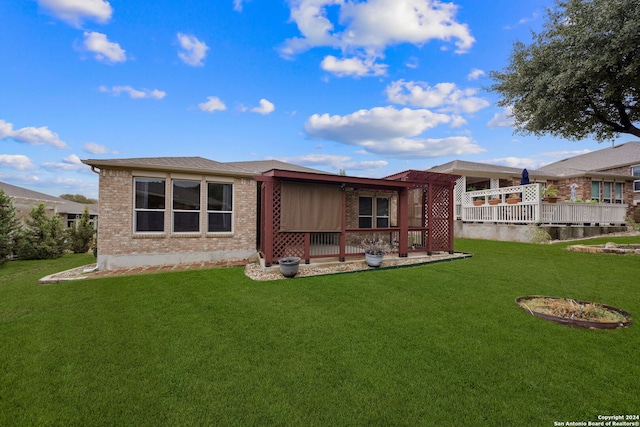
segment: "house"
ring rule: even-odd
[[[640,202],[640,142],[630,142],[606,148],[558,161],[535,170],[528,170],[530,182],[547,185],[551,184],[558,189],[561,201],[591,201],[600,203],[626,205],[626,215],[640,222],[640,210],[637,206]],[[503,166],[456,160],[448,163],[430,168],[429,171],[457,174],[461,176],[456,188],[456,211],[458,218],[461,218],[463,194],[472,189],[496,189],[520,184],[522,169]]]
[[[46,212],[49,214],[56,214],[60,216],[65,227],[73,227],[79,220],[84,211],[85,207],[88,207],[90,215],[90,221],[95,224],[98,214],[98,206],[93,204],[87,205],[52,196],[6,183],[0,181],[0,188],[12,199],[12,203],[16,211],[17,218],[23,220],[28,216],[32,209],[41,203],[45,205]]]
[[[260,253],[267,266],[283,256],[302,256],[308,263],[313,258],[363,256],[362,238],[383,238],[399,256],[406,256],[409,251],[453,251],[453,189],[457,176],[430,172],[408,171],[382,179],[346,177],[273,160],[263,161],[222,163],[200,157],[166,157],[99,160],[82,160],[99,174],[100,218],[98,233],[98,268],[104,270],[154,265],[165,265],[201,262],[245,262]]]

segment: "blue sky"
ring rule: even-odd
[[[511,0],[441,2],[433,0],[208,0],[138,2],[119,0],[25,0],[0,2],[0,58],[0,180],[53,195],[76,193],[97,198],[97,177],[79,159],[173,156],[200,156],[219,161],[278,159],[333,172],[345,169],[348,175],[382,177],[408,169],[424,169],[456,159],[533,168],[582,152],[605,148],[591,140],[573,142],[559,139],[514,135],[507,111],[496,106],[498,96],[485,90],[492,84],[488,72],[505,67],[514,41],[530,42],[531,30],[539,30],[552,0],[515,1]]]

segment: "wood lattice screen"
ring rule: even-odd
[[[288,256],[304,257],[304,233],[286,232],[281,232],[282,202],[282,190],[280,182],[274,182],[273,209],[273,259],[277,259]]]

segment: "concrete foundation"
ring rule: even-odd
[[[151,266],[157,266],[183,264],[190,264],[204,262],[220,263],[253,260],[256,256],[255,251],[245,251],[237,250],[235,251],[213,252],[194,252],[159,254],[139,254],[117,255],[98,255],[97,262],[99,270],[114,270],[140,267]]]
[[[623,232],[627,230],[626,226],[575,226],[523,225],[501,224],[471,223],[465,223],[461,221],[456,221],[454,225],[454,236],[460,238],[466,238],[505,241],[522,242],[531,242],[531,227],[536,227],[547,232],[553,240],[564,240],[577,239],[619,232]]]

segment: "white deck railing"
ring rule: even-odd
[[[598,203],[597,204],[568,202],[549,203],[542,201],[542,184],[529,184],[527,185],[507,187],[467,192],[463,193],[462,204],[458,207],[462,221],[475,222],[510,223],[576,224],[625,224],[627,204],[620,204]],[[516,195],[521,196],[521,200],[514,204],[510,204],[509,195]],[[483,202],[479,205],[474,205],[474,200],[478,203]]]

